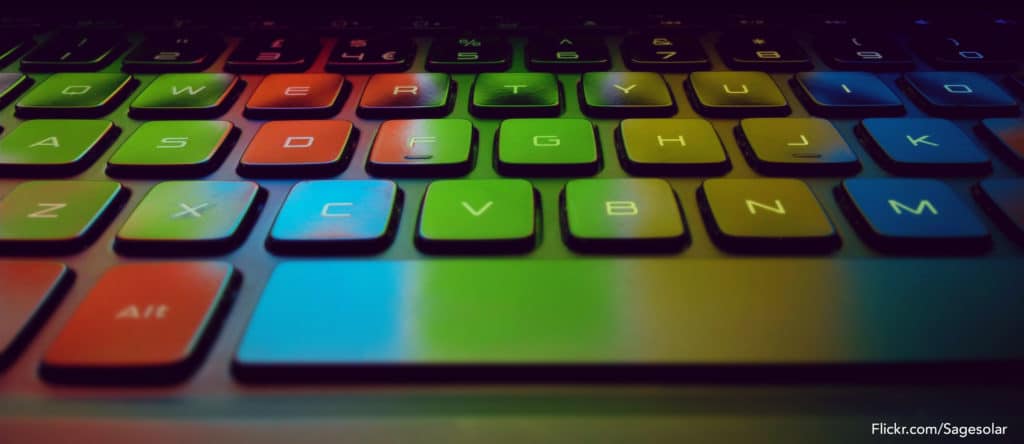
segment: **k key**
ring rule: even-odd
[[[404,71],[412,63],[416,50],[415,44],[411,40],[396,38],[369,38],[356,37],[339,39],[332,51],[327,62],[326,69],[333,72],[356,73],[391,72]]]
[[[307,69],[320,50],[320,43],[318,39],[311,37],[305,37],[281,35],[263,35],[246,38],[232,54],[224,67],[229,71],[238,72],[299,72]]]

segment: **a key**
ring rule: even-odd
[[[623,167],[631,174],[640,175],[721,175],[730,169],[730,163],[717,134],[709,122],[701,119],[667,119],[626,119],[621,122],[617,134],[620,144]]]
[[[0,291],[0,369],[10,364],[31,339],[58,301],[73,279],[73,274],[63,263],[46,261],[28,261],[0,260],[0,282],[4,283]]]
[[[1020,114],[1018,103],[994,82],[981,74],[968,72],[913,72],[904,74],[903,81],[912,97],[929,113],[944,117],[982,117],[1011,116]]]
[[[326,70],[347,73],[361,73],[394,72],[406,70],[412,62],[416,52],[415,44],[407,39],[384,37],[350,37],[339,39],[331,52],[326,65]]]
[[[27,36],[10,33],[2,33],[0,36],[0,69],[14,60],[25,51],[34,43]]]
[[[392,120],[384,122],[379,128],[371,149],[366,167],[369,173],[379,176],[458,176],[468,174],[473,165],[475,138],[475,131],[470,121],[462,119],[422,119],[420,120]]]
[[[325,175],[329,176],[338,174],[345,168],[352,153],[350,146],[354,137],[354,129],[351,122],[340,120],[313,120],[311,121],[278,121],[265,123],[255,135],[242,157],[238,169],[241,175],[256,177],[288,177]]]
[[[56,35],[27,54],[22,58],[20,66],[22,71],[29,72],[57,72],[92,71],[102,68],[114,60],[125,47],[125,41],[115,34],[98,32],[93,33],[69,32]]]
[[[309,67],[320,50],[320,42],[318,38],[292,35],[270,34],[272,35],[258,35],[245,38],[231,54],[225,64],[225,69],[232,72],[245,73],[295,72],[304,71]]]
[[[430,253],[494,254],[499,253],[525,253],[535,246],[538,205],[532,185],[523,179],[494,179],[490,180],[444,180],[432,182],[427,189],[419,217],[416,241],[417,248]]]
[[[686,83],[687,91],[691,98],[691,102],[701,114],[716,117],[778,116],[788,115],[790,111],[787,101],[771,77],[762,72],[711,72],[704,71],[691,73]]]
[[[220,73],[192,73],[188,74],[163,74],[158,77],[144,89],[131,103],[129,112],[132,117],[143,119],[211,118],[221,115],[233,101],[236,94],[241,88],[241,83],[236,75]]]
[[[695,37],[675,34],[660,34],[652,33],[627,36],[622,46],[623,57],[627,67],[635,71],[675,72],[688,72],[707,69],[711,66],[706,53]]]
[[[605,42],[599,38],[569,35],[556,35],[552,36],[537,37],[530,40],[526,50],[527,65],[530,70],[537,71],[562,72],[579,72],[607,70],[610,66],[610,56]]]
[[[905,114],[905,109],[901,100],[876,76],[870,73],[850,72],[804,72],[796,75],[794,79],[795,89],[811,112],[817,115],[827,117],[876,116],[892,116]]]
[[[456,38],[436,38],[431,46],[426,65],[428,70],[442,72],[482,72],[503,71],[508,68],[511,60],[511,49],[508,43],[504,39],[496,37],[483,37],[465,36]]]
[[[405,117],[411,118],[432,117],[442,117],[450,112],[454,100],[452,96],[450,75],[438,73],[418,73],[416,74],[377,74],[371,77],[366,86],[360,100],[357,112],[361,117],[372,118]]]
[[[1024,120],[1015,118],[994,118],[983,120],[978,128],[982,134],[988,138],[992,143],[1001,149],[999,153],[1013,165],[1020,170],[1024,171]]]
[[[0,251],[28,254],[65,253],[79,250],[92,242],[109,221],[127,194],[119,183],[107,181],[87,181],[56,180],[52,181],[33,181],[21,183],[0,200]]]
[[[201,71],[210,65],[220,54],[224,48],[224,44],[221,39],[210,35],[190,33],[167,33],[152,36],[148,38],[140,45],[126,55],[122,63],[122,69],[127,72],[154,72],[158,73],[179,72],[196,72]]]
[[[758,172],[768,175],[796,175],[809,176],[854,174],[860,170],[860,164],[856,156],[832,124],[827,120],[815,118],[753,118],[742,120],[738,127],[737,138],[749,162]]]
[[[471,113],[477,116],[495,118],[510,117],[555,117],[561,113],[561,95],[560,84],[555,75],[546,73],[485,73],[477,76],[473,86],[470,108]]]
[[[183,379],[196,367],[211,343],[213,328],[223,316],[229,297],[239,280],[231,264],[221,262],[182,261],[178,262],[151,262],[116,265],[103,274],[63,327],[44,355],[40,371],[45,378],[60,382],[97,382],[129,385],[140,383],[168,383]]]
[[[831,222],[811,190],[801,180],[780,178],[776,179],[709,179],[704,182],[698,192],[698,198],[707,227],[716,245],[729,251],[762,253],[777,252],[803,253],[810,252],[826,252],[838,248],[840,240]]]
[[[306,118],[328,117],[336,113],[345,99],[342,95],[345,84],[343,76],[336,74],[271,74],[264,78],[246,104],[245,113],[248,117],[269,119]]]
[[[909,119],[897,118],[876,118],[863,120],[857,128],[858,135],[872,151],[881,166],[897,174],[916,175],[978,175],[985,174],[991,170],[991,162],[988,156],[962,131],[952,122],[941,119],[913,118]]]
[[[107,170],[109,175],[122,177],[199,177],[210,173],[218,167],[227,153],[227,147],[235,137],[234,127],[231,122],[210,120],[212,121],[160,121],[146,122],[134,131],[117,149],[108,161]]]
[[[1024,179],[1016,178],[998,178],[983,180],[972,189],[973,193],[986,211],[999,226],[1013,239],[1020,243],[1024,244]]]
[[[672,116],[676,110],[674,100],[663,78],[656,73],[612,72],[592,72],[583,74],[580,86],[582,94],[581,106],[586,114],[597,117],[628,116],[645,116],[649,117]]]
[[[916,50],[920,54],[932,65],[939,69],[952,70],[999,70],[1011,68],[1015,65],[1012,54],[1008,50],[1004,43],[996,41],[984,36],[941,33],[930,33],[913,39],[912,44]]]
[[[818,42],[818,47],[824,61],[831,66],[838,69],[865,71],[905,71],[913,68],[913,61],[908,53],[896,42],[889,38],[870,31],[861,32],[827,37]]]
[[[963,254],[978,253],[988,248],[991,242],[988,230],[969,207],[960,200],[948,186],[940,181],[931,179],[847,179],[836,190],[837,198],[856,229],[874,248],[884,252],[938,254]]]
[[[30,86],[33,81],[26,76],[16,73],[0,73],[0,108],[3,108]]]
[[[110,112],[128,94],[134,82],[131,76],[120,74],[59,73],[48,77],[22,97],[16,104],[16,114],[21,117],[100,117]]]
[[[580,176],[596,174],[600,168],[600,159],[595,138],[595,130],[589,121],[581,119],[510,119],[502,122],[498,130],[497,167],[500,174],[508,176]]]
[[[397,213],[401,207],[401,192],[395,183],[387,180],[328,180],[322,181],[303,181],[293,187],[275,220],[267,241],[268,248],[277,253],[318,255],[323,254],[365,253],[379,251],[391,244],[398,219]]]
[[[246,235],[265,196],[258,184],[250,182],[232,181],[169,181],[159,183],[150,189],[119,230],[115,242],[115,249],[124,254],[157,255],[191,255],[223,253],[235,247]]]
[[[71,175],[86,169],[112,140],[118,132],[111,121],[103,120],[38,119],[25,121],[0,141],[0,174],[19,176],[52,176]]]
[[[744,32],[724,35],[718,45],[720,51],[726,64],[737,70],[782,71],[797,71],[811,68],[811,63],[807,54],[796,41],[791,38],[777,34],[765,33],[751,33]]]
[[[563,205],[564,234],[567,245],[574,250],[586,252],[668,252],[680,250],[689,237],[675,193],[666,181],[659,179],[577,179],[568,182],[563,191]]]

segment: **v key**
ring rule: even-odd
[[[462,200],[461,205],[471,214],[475,217],[478,217],[484,214],[492,205],[494,201],[489,201],[484,205],[478,209],[473,208],[468,202]]]

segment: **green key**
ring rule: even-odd
[[[23,253],[30,254],[74,251],[83,247],[93,240],[109,219],[116,205],[126,193],[119,183],[108,181],[56,181],[31,181],[20,184],[0,201],[0,255],[11,253]]]
[[[581,119],[511,119],[501,122],[498,138],[498,172],[504,175],[531,176],[552,176],[592,175],[596,173],[600,167],[594,128],[589,121]]]
[[[626,119],[621,122],[617,134],[622,152],[621,157],[624,169],[635,175],[712,175],[725,173],[731,166],[717,133],[709,122],[701,119],[683,119],[661,118],[659,119]]]
[[[661,252],[679,250],[687,239],[686,229],[676,196],[668,183],[660,179],[579,179],[568,182],[564,190],[564,212],[566,243],[575,250],[590,252],[652,251]]]
[[[157,184],[146,195],[121,228],[116,238],[115,247],[121,252],[131,254],[182,254],[189,255],[212,252],[222,252],[238,244],[251,224],[255,208],[264,195],[254,182],[228,181],[171,181]]]
[[[583,74],[581,81],[582,108],[586,114],[597,117],[632,116],[671,116],[675,111],[674,99],[660,74],[647,72],[589,72]]]
[[[133,117],[144,118],[210,118],[221,114],[230,103],[232,96],[240,83],[236,75],[221,73],[190,73],[188,74],[164,74],[159,76],[140,93],[131,104],[130,112]]]
[[[556,117],[561,111],[559,83],[555,75],[548,73],[489,73],[478,75],[473,86],[470,112],[481,117]]]
[[[91,73],[58,73],[49,77],[27,93],[16,105],[16,114],[20,117],[97,117],[108,113],[127,93],[133,77],[123,74]]]
[[[417,239],[417,246],[424,251],[440,253],[464,253],[527,252],[533,247],[535,237],[536,205],[534,189],[530,183],[521,179],[495,179],[491,180],[442,180],[431,183],[426,192],[420,217]]]
[[[72,174],[85,169],[102,150],[97,147],[108,144],[114,134],[112,122],[104,120],[30,120],[24,122],[4,138],[0,140],[0,173],[16,175],[49,175]]]
[[[222,148],[234,134],[232,122],[223,121],[155,121],[143,124],[117,149],[108,162],[108,172],[113,175],[126,176],[151,176],[155,174],[171,176],[198,176],[208,174],[215,170],[228,150]]]

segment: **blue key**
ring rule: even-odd
[[[1012,238],[1024,245],[1024,179],[1018,178],[999,178],[983,180],[973,188],[975,197],[996,223]]]
[[[926,118],[874,118],[863,120],[857,130],[860,137],[864,139],[881,165],[888,170],[898,174],[917,175],[939,174],[948,175],[982,175],[991,171],[991,160],[959,127],[947,120]]]
[[[796,89],[811,112],[817,115],[831,117],[858,115],[901,115],[906,112],[900,99],[874,74],[859,72],[803,72],[795,76]]]
[[[272,227],[267,243],[268,248],[278,253],[295,254],[364,253],[382,250],[390,244],[398,218],[393,214],[400,203],[400,191],[395,183],[387,180],[325,180],[300,182],[292,188]]]
[[[905,74],[904,79],[909,91],[923,109],[932,114],[949,117],[996,116],[1010,116],[1019,114],[1018,103],[997,84],[983,75],[970,72],[915,72]]]
[[[939,253],[962,254],[978,253],[988,248],[991,242],[989,232],[970,207],[963,203],[948,186],[940,181],[931,179],[847,179],[839,186],[836,193],[841,204],[854,225],[869,244],[881,251],[892,252],[935,254]]]

